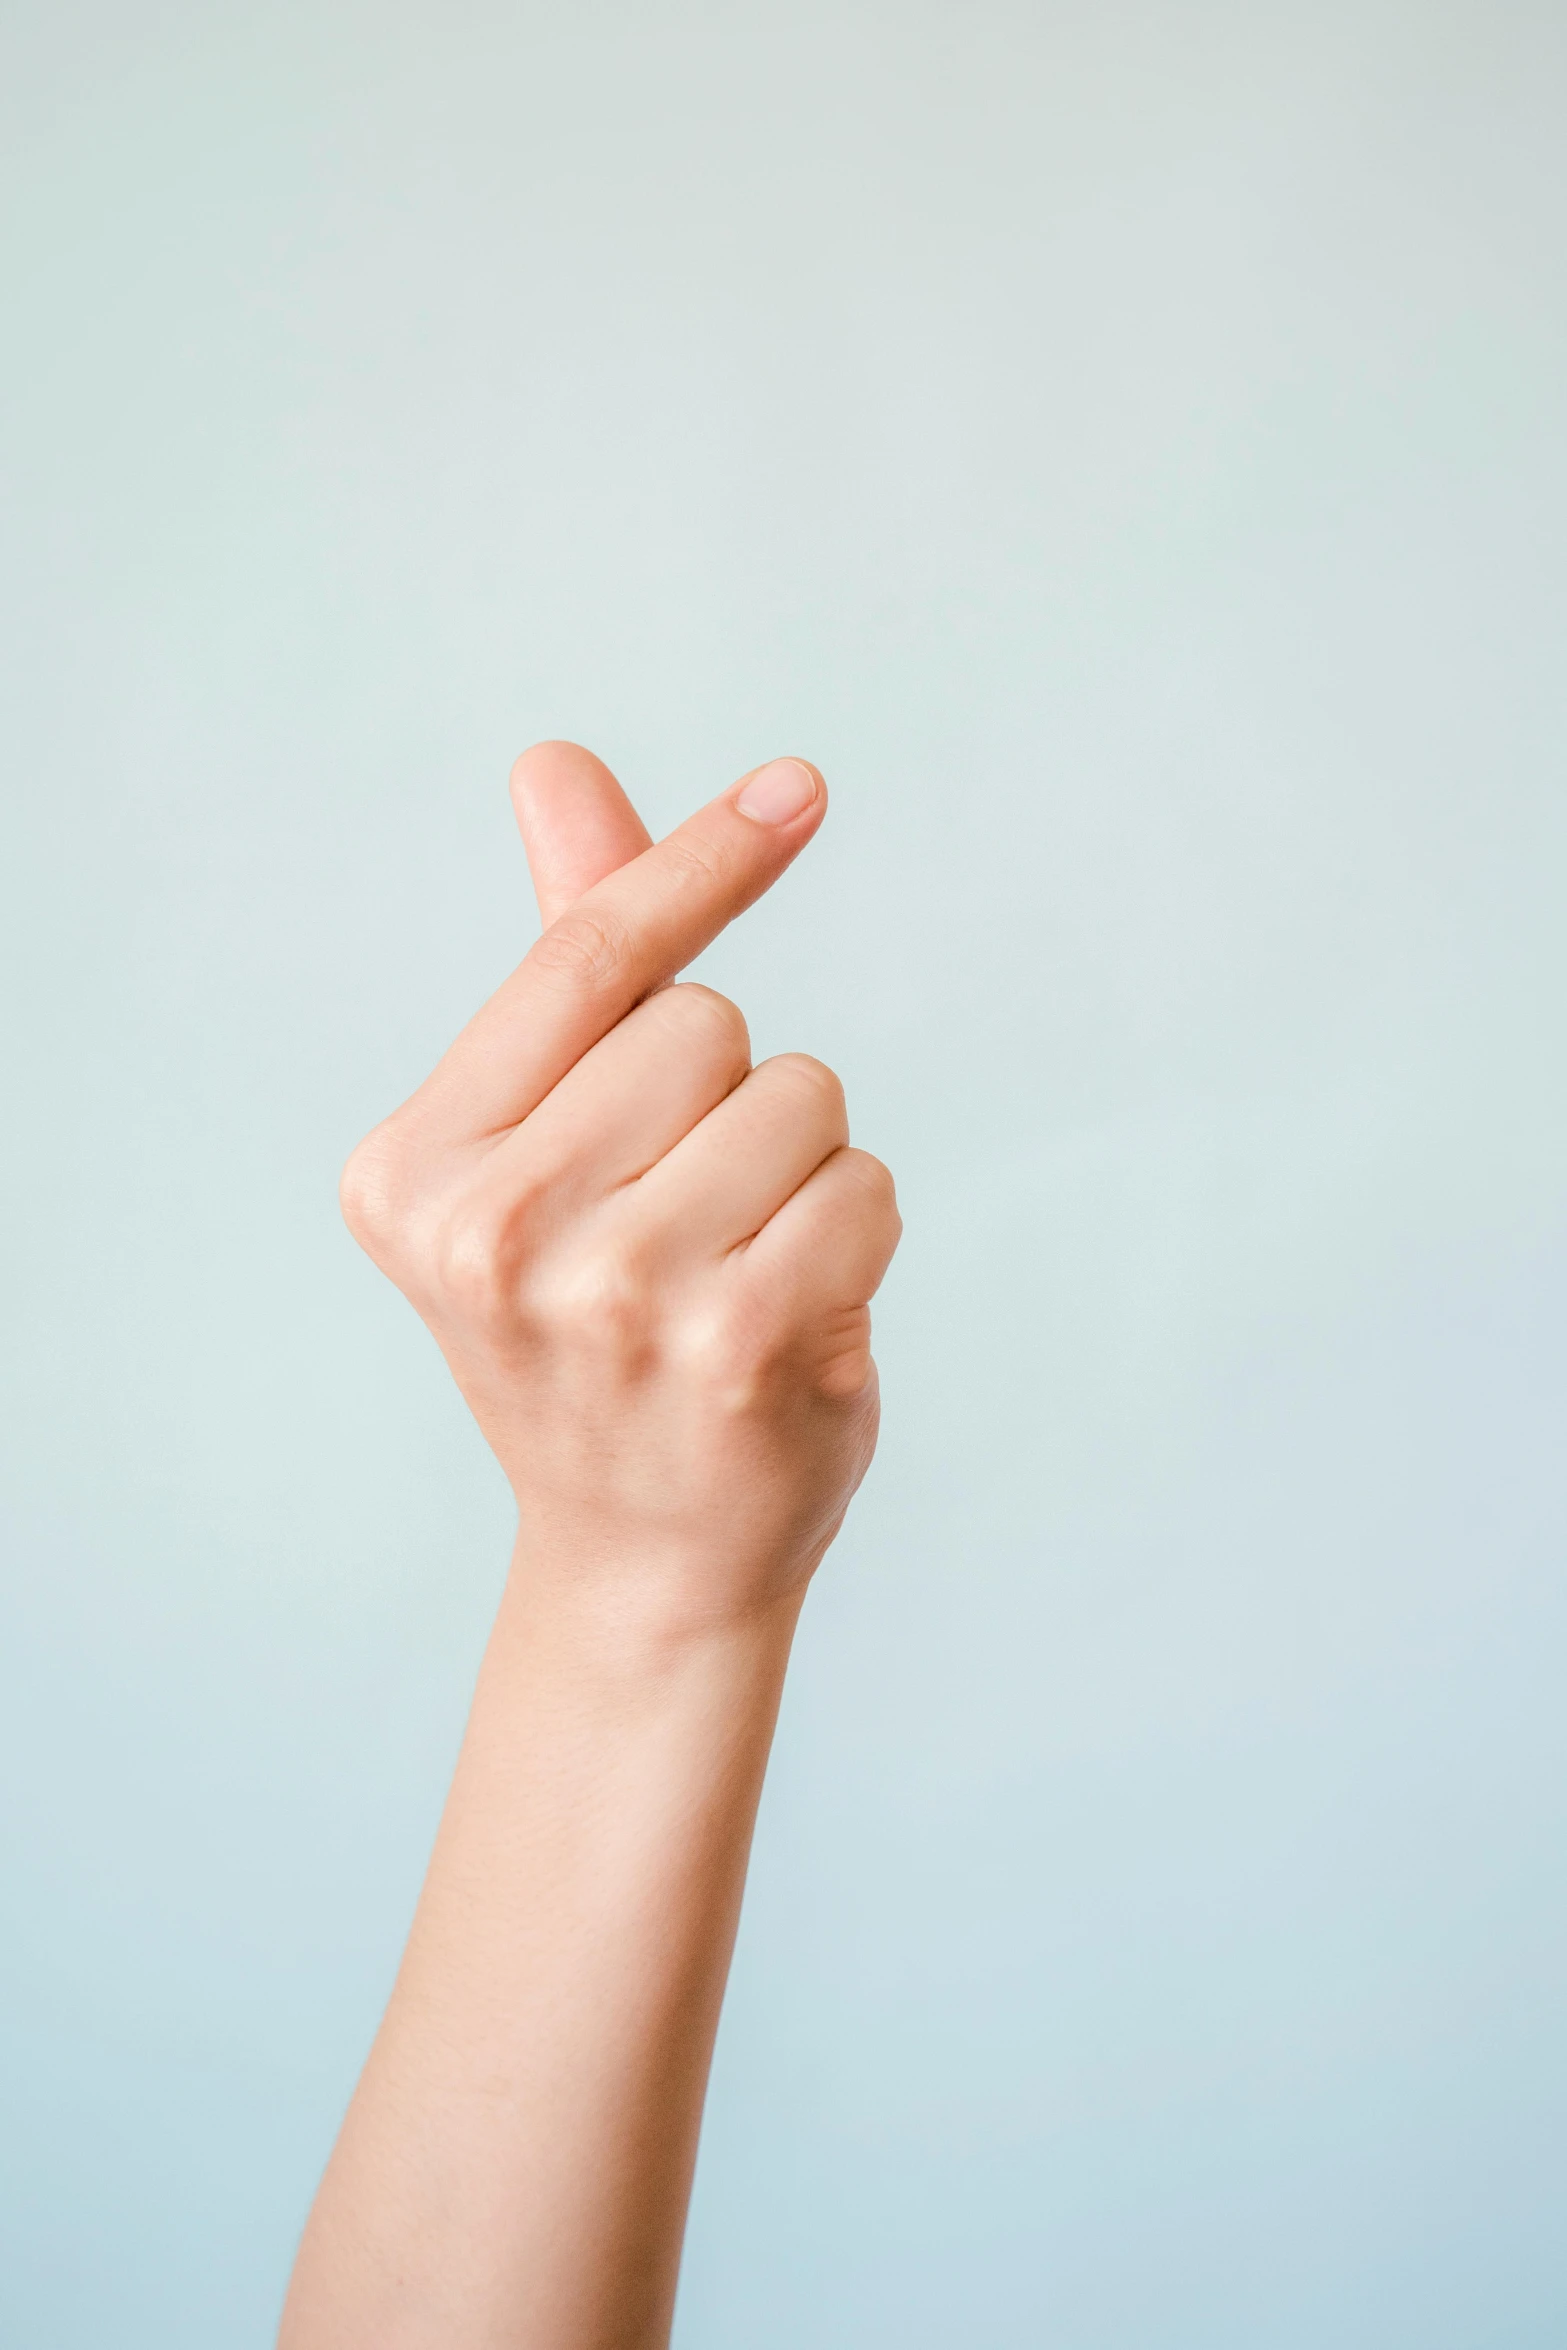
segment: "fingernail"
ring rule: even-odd
[[[737,811],[764,825],[780,826],[801,815],[817,796],[817,782],[811,771],[798,759],[780,759],[763,766],[750,778],[735,800]]]

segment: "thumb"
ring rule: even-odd
[[[535,744],[515,762],[509,787],[544,927],[548,928],[570,903],[651,846],[650,836],[612,772],[586,748],[560,740]]]

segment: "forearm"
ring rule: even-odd
[[[736,1624],[694,1630],[629,1619],[579,1597],[571,1561],[515,1563],[481,1673],[469,1727],[399,1980],[301,2247],[280,2350],[468,2350],[650,2350],[667,2338],[702,2101],[798,1598]]]

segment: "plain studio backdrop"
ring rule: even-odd
[[[877,1312],[887,1411],[880,1459],[808,1607],[769,1785],[705,2134],[676,2330],[689,2350],[1555,2350],[1567,2337],[1566,921],[1567,17],[1553,5],[1012,5],[20,7],[5,40],[5,1399],[0,2341],[25,2350],[265,2350],[306,2205],[396,1965],[509,1546],[508,1499],[424,1332],[339,1228],[334,1179],[356,1136],[410,1089],[535,932],[504,779],[527,741],[567,733],[615,765],[657,831],[775,752],[819,760],[835,797],[820,843],[701,967],[749,1012],[758,1052],[804,1047],[844,1073],[857,1135],[898,1173],[908,1235]]]

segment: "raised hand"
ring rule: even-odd
[[[666,2344],[705,2084],[776,1707],[802,1594],[870,1457],[878,1418],[867,1308],[899,1236],[891,1182],[880,1163],[849,1147],[842,1089],[820,1062],[790,1054],[751,1068],[745,1021],[732,1003],[676,974],[787,867],[826,812],[821,776],[792,759],[762,767],[654,847],[610,773],[583,750],[551,743],[520,760],[512,786],[546,929],[416,1094],[355,1151],[342,1185],[349,1225],[432,1328],[518,1499],[518,1542],[427,1880],[394,1992],[308,2224],[283,2320],[282,2350],[659,2350]]]
[[[547,928],[524,962],[469,1025],[422,1088],[353,1154],[342,1189],[350,1228],[427,1320],[517,1496],[523,1569],[595,1582],[617,1608],[645,1605],[678,1621],[751,1610],[804,1580],[830,1540],[874,1447],[877,1407],[867,1308],[899,1236],[891,1178],[879,1161],[849,1146],[842,1086],[821,1062],[792,1053],[751,1068],[747,1027],[737,1006],[702,985],[665,985],[776,878],[816,830],[826,809],[822,779],[799,760],[774,761],[653,847],[609,771],[573,746],[548,744],[519,760],[512,785]]]

